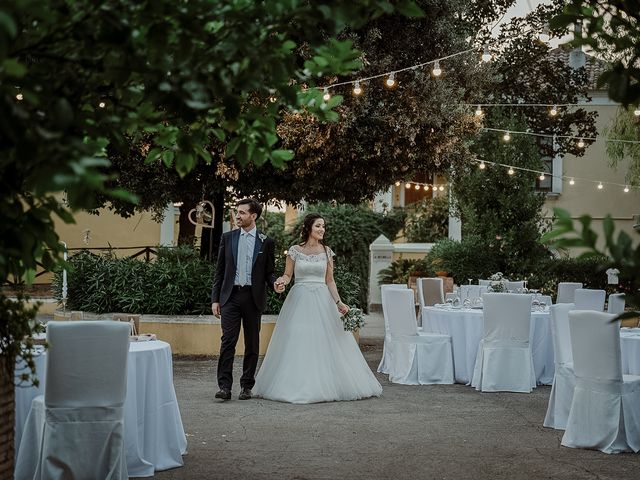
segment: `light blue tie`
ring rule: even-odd
[[[247,281],[247,234],[243,231],[240,236],[238,250],[238,280],[240,285],[242,286],[246,285]]]

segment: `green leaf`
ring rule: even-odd
[[[156,148],[151,149],[148,154],[145,161],[146,164],[152,163],[158,160],[162,152],[162,148],[160,148],[156,147]]]
[[[17,31],[17,26],[14,20],[10,15],[3,11],[0,11],[0,28],[5,31],[10,38],[15,38],[17,35],[18,29]]]
[[[163,162],[167,167],[171,167],[173,163],[174,159],[174,154],[173,150],[163,150],[161,156]]]
[[[16,78],[22,78],[27,72],[27,68],[21,63],[15,59],[10,58],[5,60],[2,64],[2,70],[9,76]]]
[[[279,149],[280,150],[275,150],[271,152],[271,158],[277,162],[285,162],[293,159],[294,155],[293,151],[289,150],[285,150]]]
[[[401,0],[396,6],[396,8],[402,15],[413,18],[422,18],[425,16],[425,12],[414,2],[409,0]]]

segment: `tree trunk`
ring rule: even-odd
[[[13,478],[14,463],[14,436],[15,414],[15,396],[14,373],[15,360],[0,354],[0,458],[0,480],[8,480]]]
[[[195,231],[195,225],[190,221],[188,216],[190,211],[196,207],[196,202],[184,202],[179,208],[180,213],[179,220],[179,226],[178,245],[194,245]]]
[[[222,232],[223,234],[223,224],[225,219],[224,215],[225,211],[224,192],[219,192],[214,195],[213,201],[215,213],[213,233],[212,234],[212,255],[211,259],[212,261],[216,258],[220,243]]]

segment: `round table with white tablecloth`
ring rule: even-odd
[[[640,328],[622,328],[620,334],[621,340],[622,374],[640,375]]]
[[[454,376],[457,383],[469,384],[472,378],[479,344],[484,334],[483,309],[473,309],[442,307],[425,307],[422,312],[422,319],[423,331],[451,335],[454,360]],[[554,374],[554,359],[550,325],[550,316],[548,310],[532,312],[530,342],[537,382],[541,384],[552,384]]]
[[[186,454],[187,444],[173,383],[171,347],[168,343],[160,341],[131,342],[127,366],[127,390],[124,407],[124,436],[128,474],[133,477],[153,476],[155,471],[178,467],[183,465],[182,455]],[[33,398],[44,392],[46,361],[46,353],[40,352],[36,359],[37,373],[41,386],[16,389],[16,444],[23,448],[30,448],[30,445],[20,445],[20,436]],[[24,368],[18,362],[16,375],[20,373],[18,368]]]

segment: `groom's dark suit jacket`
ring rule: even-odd
[[[266,237],[257,229],[253,257],[253,265],[251,273],[252,282],[251,289],[253,299],[257,309],[261,312],[266,309],[266,287],[271,288],[276,279],[274,272],[275,268],[275,245],[273,239]],[[222,234],[217,260],[211,297],[212,303],[218,303],[222,306],[227,302],[231,295],[235,279],[238,251],[238,242],[241,228]],[[264,241],[259,237],[263,235]]]

